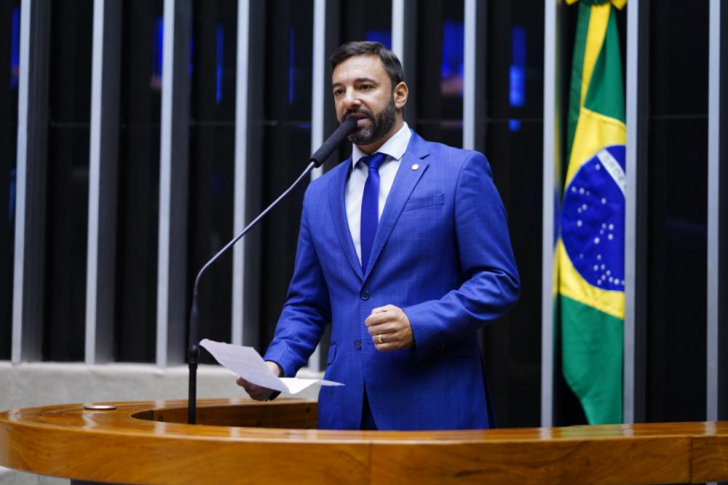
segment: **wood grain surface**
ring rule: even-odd
[[[201,400],[198,405],[198,425],[186,425],[186,400],[110,403],[118,408],[112,411],[90,411],[77,404],[20,409],[0,413],[0,466],[36,473],[85,480],[137,484],[334,483],[371,484],[393,483],[606,484],[690,483],[728,479],[728,423],[673,423],[576,427],[422,432],[325,431],[316,429],[316,402],[285,399],[264,403],[240,399]]]

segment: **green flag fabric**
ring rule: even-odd
[[[622,8],[627,0],[580,0],[573,60],[567,129],[568,165],[561,211],[559,239],[557,243],[558,288],[561,328],[563,373],[568,384],[580,400],[590,424],[622,423],[622,391],[624,296],[625,159],[626,134],[623,77],[619,38],[614,8]],[[579,0],[566,0],[573,4]]]

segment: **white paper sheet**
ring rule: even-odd
[[[263,387],[286,393],[296,394],[315,384],[327,386],[341,386],[341,383],[319,379],[285,378],[275,377],[270,371],[262,358],[253,347],[249,347],[230,344],[203,339],[200,343],[219,363],[239,376],[252,383]]]

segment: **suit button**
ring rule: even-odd
[[[362,345],[360,340],[356,340],[354,344],[356,349],[359,350],[360,350]]]
[[[370,298],[370,294],[367,290],[363,290],[365,291],[362,291],[361,296],[362,300],[366,301],[367,300]]]

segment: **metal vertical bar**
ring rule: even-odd
[[[392,34],[392,51],[399,59],[403,67],[405,62],[404,55],[405,51],[404,47],[405,21],[405,0],[392,0],[392,26],[391,30]]]
[[[718,365],[721,351],[719,343],[720,268],[720,115],[721,108],[720,97],[720,78],[721,0],[710,0],[709,40],[708,123],[708,188],[707,203],[708,207],[707,292],[707,420],[714,421],[719,420],[719,382],[720,370]]]
[[[98,249],[98,241],[100,165],[100,140],[102,77],[103,49],[103,36],[104,0],[94,0],[92,51],[92,70],[90,134],[89,173],[89,205],[87,255],[87,269],[85,343],[85,363],[94,364],[96,360],[96,317],[97,303],[96,298],[98,269],[97,265]]]
[[[50,35],[50,2],[46,0],[23,0],[21,4],[19,97],[18,104],[17,171],[16,213],[12,339],[11,358],[13,363],[41,359],[44,295],[46,174],[48,106],[48,74]]]
[[[643,0],[632,0],[628,2],[627,19],[626,104],[627,141],[626,152],[626,176],[627,180],[625,226],[625,308],[624,331],[624,358],[623,419],[626,424],[644,421],[644,413],[645,305],[641,302],[646,296],[646,272],[645,268],[646,234],[643,220],[645,215],[646,180],[645,176],[646,158],[645,144],[640,141],[641,126],[640,113],[645,109],[647,98],[645,86],[647,58],[647,30],[640,28],[646,20],[645,9],[649,4]]]
[[[627,132],[626,165],[627,169],[625,247],[625,308],[624,331],[624,402],[623,417],[625,423],[635,423],[634,405],[635,397],[635,341],[636,319],[635,310],[636,296],[634,291],[636,280],[635,264],[636,258],[636,214],[637,146],[637,107],[636,103],[639,54],[638,46],[639,40],[639,5],[637,1],[628,2],[626,79],[626,114]]]
[[[325,69],[326,11],[326,0],[314,0],[313,52],[312,81],[312,120],[311,143],[311,152],[315,151],[324,141],[324,102],[325,82],[324,77]],[[319,167],[312,170],[311,179],[314,180],[323,174],[323,167]]]
[[[85,363],[94,364],[96,360],[97,320],[97,289],[99,234],[99,213],[100,171],[101,157],[100,152],[102,96],[103,49],[105,0],[94,0],[93,28],[91,105],[90,126],[89,195],[88,239],[87,254],[86,320],[85,339]]]
[[[543,174],[542,285],[542,362],[541,385],[541,425],[547,427],[553,426],[554,346],[554,323],[553,312],[554,290],[553,286],[554,258],[554,220],[556,216],[554,207],[557,161],[561,155],[558,140],[559,133],[558,108],[559,97],[557,38],[558,3],[551,0],[544,0],[545,17],[544,40],[544,85]]]
[[[158,283],[156,361],[161,368],[167,365],[168,318],[170,221],[171,139],[173,80],[174,20],[175,0],[164,0],[163,36],[162,106],[161,111],[160,172],[159,204]]]
[[[463,107],[463,148],[468,149],[475,149],[476,97],[476,64],[477,44],[476,40],[477,28],[477,4],[476,0],[465,0],[464,9],[464,84]]]
[[[16,221],[14,258],[13,311],[11,355],[12,362],[17,363],[21,361],[24,356],[22,351],[23,319],[24,280],[25,244],[25,229],[27,174],[28,98],[29,88],[30,26],[30,15],[32,0],[23,0],[21,4],[19,79],[18,114],[17,163]]]
[[[119,84],[121,31],[120,27],[121,3],[95,0],[94,7],[92,81],[90,139],[89,197],[86,308],[85,357],[86,364],[107,362],[113,359],[113,336],[114,314],[113,309],[115,282],[116,212],[117,191],[116,186],[118,155]]]
[[[312,117],[311,152],[315,151],[324,141],[324,105],[325,81],[324,77],[326,52],[326,0],[314,0],[313,49],[312,84]],[[319,371],[323,370],[323,364],[321,360],[321,350],[319,344],[309,359],[308,365],[312,370]],[[323,175],[323,167],[318,167],[311,172],[311,181]]]
[[[164,24],[160,167],[160,183],[157,330],[157,365],[163,367],[173,363],[182,363],[185,354],[186,314],[186,267],[187,237],[186,233],[187,211],[189,112],[189,83],[191,0],[164,0]]]
[[[238,0],[236,79],[236,115],[235,138],[235,185],[234,208],[234,234],[239,233],[245,227],[247,206],[246,200],[248,132],[249,46],[250,0]],[[245,298],[244,290],[245,286],[245,238],[235,246],[233,253],[232,327],[232,344],[243,345],[245,336],[244,320]]]

